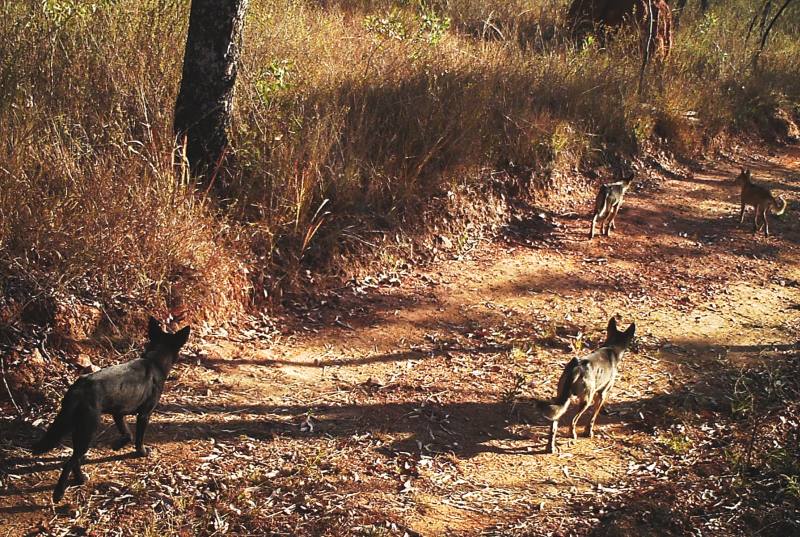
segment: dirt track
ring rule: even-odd
[[[738,191],[729,184],[734,164],[640,182],[619,214],[616,235],[588,242],[587,204],[574,213],[546,215],[554,230],[541,238],[525,233],[525,223],[507,240],[482,244],[461,257],[437,264],[431,271],[410,273],[330,293],[327,304],[308,313],[307,330],[265,342],[208,338],[173,377],[147,435],[154,452],[149,461],[120,456],[108,448],[114,433],[110,419],[90,456],[88,485],[68,489],[64,506],[53,511],[48,498],[66,448],[37,464],[20,448],[10,466],[10,487],[0,493],[1,534],[21,535],[36,527],[59,534],[59,528],[86,528],[89,534],[113,534],[125,525],[162,533],[190,526],[209,534],[225,525],[234,534],[263,531],[377,535],[412,530],[426,536],[524,533],[531,535],[586,533],[602,519],[604,503],[672,475],[658,447],[676,425],[670,405],[711,384],[720,372],[795,346],[800,318],[800,255],[797,193],[800,189],[800,150],[752,163],[755,176],[789,199],[788,216],[772,220],[773,237],[753,237],[750,225],[738,226]],[[626,359],[606,416],[599,417],[597,438],[570,442],[562,425],[559,455],[544,454],[546,427],[530,417],[525,398],[553,396],[561,366],[579,349],[596,346],[611,314],[638,325],[638,346]],[[516,373],[525,382],[512,415],[503,395],[511,395]],[[12,442],[28,446],[32,429],[21,428],[8,436]],[[700,412],[715,413],[716,404],[707,404]],[[79,499],[90,507],[75,510]]]

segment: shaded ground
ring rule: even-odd
[[[0,499],[1,534],[128,534],[170,534],[487,535],[641,534],[642,530],[678,535],[699,527],[703,534],[730,533],[745,524],[725,498],[697,499],[704,512],[681,519],[672,511],[682,493],[664,484],[696,473],[703,460],[676,463],[674,438],[697,426],[686,414],[713,425],[731,407],[719,388],[723,378],[743,366],[796,353],[800,303],[799,236],[796,195],[800,187],[800,152],[750,162],[755,176],[789,199],[788,217],[772,220],[773,237],[752,236],[749,225],[738,226],[737,191],[728,182],[736,163],[708,165],[702,172],[677,171],[664,178],[642,178],[619,214],[617,235],[588,242],[588,198],[549,216],[549,234],[537,237],[536,215],[508,230],[506,240],[484,244],[427,272],[401,272],[328,293],[318,307],[304,311],[302,329],[266,341],[238,341],[209,336],[177,368],[147,435],[154,452],[148,460],[109,450],[114,433],[110,419],[90,456],[88,485],[68,489],[64,503],[54,509],[48,498],[67,448],[33,460],[25,449],[39,433],[19,420],[2,435],[4,461]],[[637,349],[626,358],[607,415],[599,417],[599,437],[568,442],[562,426],[559,455],[544,454],[546,427],[532,418],[526,398],[553,396],[561,366],[579,349],[596,346],[612,313],[639,326]],[[706,475],[724,471],[702,467]]]

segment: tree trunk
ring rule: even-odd
[[[785,0],[785,2],[778,10],[768,25],[762,32],[760,44],[758,49],[754,54],[752,63],[754,70],[758,70],[758,62],[762,53],[766,46],[768,38],[776,22],[781,16],[792,1],[793,0]]]
[[[222,161],[228,144],[227,131],[230,125],[237,68],[240,55],[244,17],[249,0],[192,0],[181,84],[175,107],[174,132],[180,145],[186,144],[184,149],[191,171],[211,181],[210,172],[215,172]]]
[[[766,26],[768,17],[772,7],[772,0],[765,0],[763,7],[759,10],[756,11],[749,25],[745,41],[746,43],[749,39],[754,29],[759,18],[761,19],[758,34],[762,35]]]

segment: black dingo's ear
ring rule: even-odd
[[[190,334],[190,328],[191,327],[187,326],[182,329],[176,333],[171,335],[171,343],[174,348],[178,350],[187,342]]]
[[[619,333],[619,331],[617,327],[616,319],[613,315],[608,322],[607,331],[607,335],[609,338]]]
[[[628,343],[630,343],[633,339],[635,335],[636,328],[635,323],[633,323],[625,330],[624,335]]]
[[[150,315],[148,323],[148,337],[151,342],[157,342],[164,333],[161,329],[159,322],[153,317]]]
[[[751,178],[752,174],[751,169],[747,168],[745,168],[743,174],[749,179]]]

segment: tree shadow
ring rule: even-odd
[[[521,278],[491,289],[496,292],[500,292],[509,296],[515,296],[527,294],[545,294],[550,293],[559,294],[584,291],[588,290],[614,292],[619,291],[619,285],[611,279],[599,278],[593,273],[591,277],[568,273],[548,273],[532,275],[526,278]]]
[[[317,358],[310,362],[274,358],[254,359],[232,358],[213,358],[206,355],[197,356],[197,363],[204,366],[208,366],[212,369],[217,365],[229,365],[233,366],[247,365],[277,366],[284,365],[302,368],[318,368],[356,366],[378,363],[384,363],[401,362],[411,360],[421,360],[443,356],[453,353],[460,353],[481,354],[502,352],[509,350],[508,346],[487,344],[483,345],[467,346],[451,343],[438,345],[425,350],[412,350],[374,354],[362,357],[337,359]]]
[[[770,189],[796,192],[800,191],[800,175],[796,169],[772,160],[765,161],[746,159],[739,161],[728,158],[718,162],[705,163],[703,168],[705,173],[713,174],[721,178],[716,183],[720,186],[730,186],[738,193],[738,188],[734,182],[742,167],[750,168],[753,172],[755,182]],[[783,177],[775,180],[776,176]]]
[[[741,502],[752,492],[740,489],[726,490],[725,479],[736,478],[727,450],[732,447],[727,436],[710,436],[687,441],[702,448],[702,452],[683,455],[667,442],[657,441],[647,451],[646,463],[638,461],[643,473],[637,477],[635,468],[607,489],[593,490],[590,496],[576,502],[569,502],[558,516],[585,523],[587,512],[599,513],[599,518],[590,525],[586,534],[594,536],[651,535],[681,536],[695,533],[699,523],[721,513],[730,522],[738,506],[742,506],[739,529],[725,535],[747,530],[741,534],[792,535],[797,533],[797,520],[787,514],[795,511],[791,502],[773,502],[767,510],[756,498]],[[629,430],[669,439],[671,434],[679,434],[690,426],[699,431],[713,431],[725,422],[735,429],[736,418],[730,399],[741,371],[733,364],[723,360],[707,361],[706,366],[698,370],[676,389],[650,396],[620,401],[616,399],[625,386],[615,388],[607,405],[609,416],[599,418],[597,426],[601,435],[604,427],[621,419]],[[714,342],[701,348],[706,354],[722,347],[734,352],[797,351],[799,344],[782,344],[727,345]],[[631,450],[639,450],[643,447],[635,437],[615,436],[614,443]],[[507,524],[500,523],[487,529],[486,534],[503,535]],[[527,516],[512,523],[518,527],[536,524],[536,518]],[[776,492],[767,490],[766,494],[772,499]],[[691,495],[694,503],[684,501]],[[677,342],[688,347],[691,342]]]
[[[8,514],[10,515],[15,514],[30,513],[40,511],[51,507],[47,504],[31,504],[27,505],[19,505],[3,507],[0,507],[0,514]],[[25,494],[29,494],[48,491],[52,489],[52,486],[43,486],[39,487],[35,487],[24,491]]]
[[[197,414],[205,418],[212,415],[247,416],[236,419],[205,419],[201,421],[174,419],[153,421],[148,429],[146,443],[157,445],[213,438],[217,441],[226,441],[243,436],[268,441],[276,437],[302,439],[347,437],[367,431],[400,434],[401,438],[381,448],[386,454],[401,452],[448,453],[467,460],[481,453],[536,454],[526,448],[507,448],[486,444],[499,441],[530,441],[530,438],[509,431],[510,417],[507,405],[503,403],[471,402],[435,403],[424,400],[391,403],[338,405],[207,404],[180,405],[174,404],[161,405],[160,410],[170,417]],[[59,463],[40,465],[32,459],[20,458],[7,471],[14,475],[27,475],[61,468]],[[522,399],[517,415],[544,439],[546,426],[531,410],[530,402]],[[136,458],[135,452],[125,454],[87,459],[87,465]],[[561,421],[568,423],[575,411],[574,404]],[[605,423],[617,423],[618,419],[611,417]],[[544,446],[543,439],[530,444]]]
[[[41,459],[35,457],[23,458],[19,457],[8,461],[4,473],[16,476],[31,475],[63,468],[63,463],[70,457],[64,456],[56,459],[52,458],[44,459],[50,461],[58,461],[45,464],[41,464]],[[135,452],[131,451],[117,455],[100,457],[95,458],[87,457],[83,465],[93,465],[139,458]],[[0,492],[0,497],[15,495],[14,491],[4,490]],[[46,486],[44,490],[49,489]]]
[[[681,207],[665,207],[661,209],[653,209],[638,205],[629,207],[624,215],[620,210],[622,220],[618,220],[618,225],[625,223],[634,225],[622,231],[627,235],[635,237],[640,240],[652,240],[654,236],[672,236],[693,240],[695,244],[686,246],[660,245],[656,256],[665,260],[680,256],[703,257],[703,256],[734,255],[751,258],[755,256],[772,259],[777,258],[782,251],[780,239],[793,240],[793,234],[786,233],[777,237],[765,238],[760,234],[753,236],[750,225],[739,223],[738,214],[729,216],[711,215],[705,216],[680,214]],[[617,250],[617,256],[634,262],[640,257],[640,253],[627,249]],[[771,231],[778,231],[777,226],[774,216],[771,220]]]
[[[509,454],[530,455],[528,448],[508,448],[490,444],[497,441],[526,440],[521,436],[509,432],[504,425],[507,414],[505,404],[473,402],[436,404],[421,400],[398,403],[351,405],[296,405],[292,406],[260,404],[244,405],[193,405],[188,408],[180,405],[162,405],[161,409],[174,415],[201,413],[205,415],[221,414],[254,415],[248,418],[198,421],[184,420],[160,421],[156,417],[148,429],[146,444],[159,445],[213,438],[217,442],[235,440],[244,435],[253,439],[271,441],[277,437],[312,441],[316,438],[344,438],[367,431],[377,431],[402,434],[394,442],[380,446],[378,452],[391,457],[401,452],[448,453],[463,458],[470,458],[485,452]],[[65,458],[48,458],[49,463],[43,464],[35,458],[18,457],[7,462],[3,473],[13,476],[24,476],[60,469]],[[0,492],[0,497],[15,496],[52,490],[52,484],[21,489],[12,486]],[[91,465],[136,458],[136,454],[132,452],[119,455],[88,458],[85,464]]]
[[[245,436],[268,441],[275,437],[287,438],[346,437],[370,431],[404,435],[383,448],[385,453],[408,452],[449,453],[465,460],[485,452],[530,454],[545,453],[545,439],[550,425],[533,410],[532,398],[519,398],[513,413],[506,403],[477,401],[436,403],[426,399],[388,403],[295,405],[253,404],[167,404],[160,407],[161,412],[179,416],[188,414],[211,415],[258,416],[249,418],[195,421],[189,420],[171,420],[154,423],[148,431],[148,437],[155,443],[213,438],[223,440]],[[537,440],[511,432],[507,428],[515,423],[527,424]],[[526,441],[530,445],[518,449],[501,447],[485,444],[494,441]],[[571,405],[561,420],[562,432],[577,411],[577,405]],[[621,424],[624,420],[612,413],[604,419],[604,424]],[[528,448],[542,446],[538,452]]]
[[[676,346],[684,348],[697,353],[704,353],[712,355],[726,354],[747,353],[778,352],[794,350],[800,350],[800,342],[775,344],[745,344],[741,345],[729,344],[719,344],[702,341],[686,340],[673,342]]]

